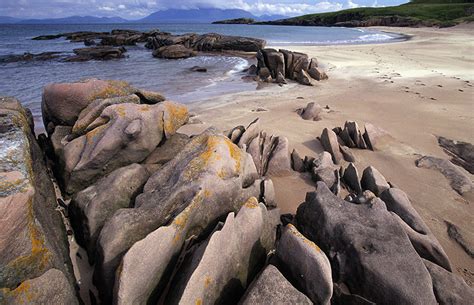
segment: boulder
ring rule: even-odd
[[[263,54],[266,66],[270,71],[273,79],[277,79],[277,77],[280,73],[284,80],[285,70],[285,65],[284,58],[283,54],[279,52],[274,49],[270,49],[268,48],[266,49],[262,49],[261,51]]]
[[[363,172],[361,181],[361,185],[363,190],[369,190],[373,192],[376,196],[380,196],[381,193],[390,187],[385,178],[375,167],[369,166]]]
[[[328,152],[322,152],[313,162],[313,166],[311,170],[312,178],[314,182],[322,181],[336,194],[339,187],[339,167],[333,163],[331,156]]]
[[[173,135],[163,143],[162,143],[157,147],[155,149],[142,163],[149,164],[157,164],[162,165],[166,163],[175,157],[185,146],[190,140],[190,139],[186,134],[177,133]]]
[[[349,163],[347,167],[344,172],[343,179],[344,183],[353,191],[358,195],[362,195],[362,189],[361,185],[357,168],[355,167],[353,163]]]
[[[171,137],[188,119],[188,112],[186,107],[172,102],[164,102],[153,105],[128,103],[111,105],[104,109],[100,116],[85,128],[89,132],[67,143],[64,147],[64,154],[65,166],[63,178],[67,193],[72,194],[87,187],[103,176],[122,166],[143,161],[161,142]]]
[[[309,102],[305,108],[301,108],[297,110],[298,114],[305,120],[310,120],[317,121],[321,120],[320,114],[321,116],[322,109],[320,105],[313,102]]]
[[[438,144],[452,157],[451,161],[455,164],[461,166],[465,169],[472,174],[474,174],[474,146],[470,143],[448,139],[444,137],[438,137]]]
[[[351,139],[351,141],[349,144],[353,143],[356,148],[364,149],[368,148],[364,140],[357,123],[353,121],[346,121],[344,126],[344,130],[346,130],[348,134]]]
[[[50,135],[56,125],[73,126],[81,111],[88,105],[95,100],[129,95],[136,91],[128,83],[121,81],[104,80],[94,79],[90,79],[79,82],[71,83],[56,83],[45,86],[42,98],[42,113],[44,125]],[[49,128],[51,122],[54,128]]]
[[[473,188],[473,184],[470,178],[464,172],[451,162],[448,160],[431,156],[424,156],[416,160],[416,166],[425,168],[437,170],[442,173],[449,182],[451,187],[462,196],[465,193],[470,192]]]
[[[64,273],[57,269],[50,269],[38,277],[26,280],[16,287],[11,289],[5,288],[0,288],[0,303],[13,305],[28,304],[40,304],[61,305],[65,304],[76,305],[80,304],[77,298],[73,287]]]
[[[441,305],[459,305],[470,304],[474,298],[474,289],[466,284],[464,280],[456,274],[449,272],[435,264],[427,260],[422,260],[431,276],[434,292],[437,302]]]
[[[339,148],[344,160],[348,162],[356,162],[356,159],[354,155],[350,149],[348,148],[350,147],[340,145]]]
[[[270,70],[266,67],[263,67],[258,70],[258,74],[259,78],[263,81],[267,81],[271,78],[271,74]]]
[[[196,52],[195,51],[180,44],[164,46],[153,51],[153,56],[158,58],[175,59],[189,58],[190,57],[196,56]]]
[[[124,53],[126,53],[126,49],[122,47],[100,46],[95,46],[91,47],[74,49],[73,52],[77,55],[67,58],[66,61],[71,62],[77,62],[93,60],[107,60],[124,58],[125,57]]]
[[[266,41],[261,39],[247,37],[223,35],[215,33],[207,33],[209,34],[198,35],[192,46],[194,50],[201,51],[235,51],[252,52],[256,52],[265,47]]]
[[[301,84],[309,86],[314,86],[313,80],[305,70],[300,70],[297,74],[296,81]]]
[[[326,73],[321,68],[312,66],[308,70],[308,74],[314,79],[318,81],[329,79]]]
[[[305,170],[305,168],[303,160],[295,149],[294,149],[291,154],[291,162],[293,170],[294,170],[298,172],[304,172]]]
[[[330,304],[333,290],[333,286],[330,263],[324,252],[315,244],[302,235],[292,224],[288,224],[283,229],[276,250],[276,255],[282,266],[282,270],[303,293],[309,297],[314,304]]]
[[[291,285],[275,266],[269,264],[264,270],[249,286],[245,294],[241,299],[239,304],[245,305],[266,304],[292,304],[309,305],[313,304],[310,299]]]
[[[350,292],[378,304],[436,304],[431,278],[421,259],[412,246],[404,231],[386,208],[381,200],[373,200],[367,204],[353,204],[339,198],[332,193],[323,182],[318,182],[315,192],[307,194],[305,202],[298,207],[296,218],[298,228],[302,234],[320,246],[323,251],[330,254],[329,258],[332,266],[334,282],[345,282]]]
[[[109,218],[111,218],[116,211],[122,208],[128,208],[133,207],[135,198],[141,191],[149,176],[149,174],[143,166],[135,163],[118,169],[97,181],[96,183],[77,193],[72,199],[69,205],[69,214],[78,244],[85,248],[88,253],[89,259],[92,263],[95,256],[95,249],[98,237],[102,228]]]
[[[215,131],[209,130],[194,138],[170,161],[150,177],[144,187],[144,192],[137,197],[134,208],[120,209],[114,215],[103,227],[98,242],[98,259],[95,272],[95,283],[99,286],[103,300],[110,300],[116,270],[124,254],[130,254],[124,261],[119,278],[121,289],[138,290],[139,294],[144,296],[155,288],[157,276],[155,271],[166,265],[168,260],[178,251],[186,238],[193,234],[198,235],[221,216],[238,209],[251,196],[260,197],[261,182],[255,180],[258,176],[253,162],[250,156],[223,136],[217,135]],[[176,245],[160,248],[168,254],[159,255],[162,259],[157,261],[156,250],[149,250],[157,246],[156,240],[163,239],[163,244],[168,240]],[[144,271],[133,264],[126,265],[127,258],[133,261],[153,262],[143,265]],[[168,232],[176,232],[179,236],[175,242]],[[138,272],[139,277],[129,275],[127,270]],[[175,224],[171,226],[161,227],[168,223]],[[136,250],[127,252],[133,245]],[[128,282],[137,280],[136,285]],[[148,258],[144,257],[147,253],[152,255]],[[183,215],[179,218],[174,217],[179,214]],[[166,234],[166,238],[160,234]]]
[[[67,236],[60,214],[56,209],[57,205],[55,191],[46,167],[43,154],[32,131],[34,127],[31,123],[28,112],[21,105],[19,101],[13,98],[0,97],[0,216],[0,296],[2,302],[2,295],[13,303],[21,301],[27,291],[18,287],[24,288],[31,284],[27,280],[39,277],[49,270],[55,269],[65,278],[64,285],[68,286],[70,291],[74,291],[74,280],[71,262],[69,256]],[[47,293],[42,295],[40,290],[35,289],[30,302],[40,302]],[[71,300],[75,300],[75,293],[64,292]]]
[[[286,79],[285,79],[283,74],[280,72],[279,71],[276,77],[275,82],[275,83],[280,84],[287,84],[287,83]]]
[[[193,257],[193,261],[190,266],[193,269],[189,277],[180,277],[174,295],[181,293],[177,298],[176,302],[172,300],[166,303],[172,304],[177,303],[182,304],[213,304],[218,303],[227,304],[243,294],[248,284],[265,262],[267,253],[273,248],[276,232],[275,228],[276,224],[263,204],[258,202],[255,198],[250,198],[242,207],[236,217],[233,212],[228,215],[221,230],[213,233],[201,257]],[[190,274],[185,271],[181,274]]]
[[[384,130],[372,124],[366,122],[365,127],[365,131],[363,135],[363,138],[367,147],[368,148],[372,150],[380,149],[385,139],[389,137],[389,134]]]
[[[340,164],[343,158],[342,153],[340,152],[338,140],[337,136],[333,131],[328,129],[329,128],[325,128],[322,133],[320,138],[321,146],[322,144],[324,150],[330,153],[332,159],[335,164]]]

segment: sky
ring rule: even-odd
[[[23,18],[57,18],[75,15],[86,15],[103,17],[110,16],[117,16],[129,19],[138,19],[158,10],[164,10],[172,8],[177,9],[206,8],[213,7],[227,9],[234,8],[247,10],[256,15],[273,14],[293,16],[311,13],[332,11],[363,6],[390,6],[408,2],[408,0],[0,0],[0,16],[7,16]]]

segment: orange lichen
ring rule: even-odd
[[[204,281],[204,287],[206,288],[210,287],[209,286],[212,282],[212,280],[210,276],[205,276]]]
[[[106,124],[101,126],[97,127],[88,132],[87,131],[86,138],[88,144],[92,144],[94,141],[96,136],[102,132],[103,130],[107,128]]]
[[[298,231],[294,225],[290,224],[287,225],[292,234],[301,239],[304,243],[312,248],[318,252],[321,252],[321,249],[313,242],[308,239]]]
[[[35,295],[31,290],[31,286],[29,282],[30,281],[26,281],[22,283],[15,289],[13,290],[4,289],[0,290],[1,291],[3,290],[4,295],[10,298],[14,299],[15,303],[20,304],[31,304],[33,300],[34,302]]]
[[[198,305],[202,305],[202,299],[198,298],[198,300],[197,298],[195,304]]]
[[[242,151],[239,149],[240,148],[230,141],[230,139],[226,138],[225,138],[225,143],[228,147],[230,154],[231,158],[235,161],[235,171],[240,173],[241,167]]]
[[[174,134],[179,127],[181,127],[187,121],[189,116],[187,107],[169,102],[163,102],[163,106],[165,107],[164,112],[164,129],[167,134]]]
[[[98,99],[103,99],[108,98],[128,95],[132,92],[132,88],[124,81],[108,81],[109,84],[103,89],[91,95],[90,98],[91,101]]]
[[[257,208],[259,206],[258,201],[255,197],[250,197],[244,205],[247,208]]]

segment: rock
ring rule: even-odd
[[[442,137],[438,137],[438,144],[452,157],[451,161],[455,164],[461,166],[465,169],[472,174],[474,174],[474,146],[470,143],[465,142],[461,141],[452,140]]]
[[[190,57],[196,56],[196,52],[195,51],[180,44],[175,44],[177,45],[172,45],[160,47],[160,48],[153,51],[153,56],[158,58],[175,59],[189,58]]]
[[[89,259],[92,263],[95,256],[95,247],[101,230],[103,226],[113,215],[118,209],[133,207],[135,198],[141,191],[149,176],[149,174],[145,168],[138,164],[131,164],[131,165],[120,168],[99,180],[94,184],[79,192],[73,197],[69,206],[70,217],[74,230],[77,242],[87,250]]]
[[[189,69],[193,72],[207,72],[207,68],[198,66],[193,66],[193,67]]]
[[[161,93],[147,90],[140,89],[133,93],[135,93],[135,95],[139,96],[140,100],[140,103],[145,104],[156,104],[165,101],[165,98]]]
[[[84,45],[87,46],[92,46],[96,45],[96,42],[94,40],[90,39],[85,39],[84,41]]]
[[[307,55],[303,53],[293,52],[293,63],[291,68],[293,72],[293,78],[291,79],[297,79],[297,78],[301,71],[308,71],[309,66],[310,64],[310,60]],[[305,73],[308,77],[309,79],[309,74]]]
[[[452,305],[470,304],[474,298],[474,289],[466,284],[462,278],[455,274],[450,272],[427,260],[423,260],[424,263],[431,276],[434,292],[437,302],[441,305],[454,304]]]
[[[370,301],[358,295],[350,293],[347,288],[342,282],[342,284],[334,283],[333,292],[333,297],[331,300],[331,304],[336,305],[375,305],[376,303]]]
[[[390,188],[390,186],[387,182],[384,176],[375,168],[371,166],[368,166],[363,172],[363,173],[361,181],[361,185],[363,190],[369,190],[373,192],[376,196],[378,196],[385,190]]]
[[[282,73],[280,72],[279,71],[276,77],[275,82],[275,83],[280,84],[287,84],[287,82],[284,77]]]
[[[322,109],[320,105],[313,102],[309,102],[306,107],[298,111],[301,117],[305,120],[310,120],[317,121],[321,120],[320,113],[321,115]]]
[[[177,133],[173,135],[163,143],[158,146],[142,163],[149,164],[158,164],[162,165],[168,162],[176,156],[185,146],[190,140],[188,136],[184,134]]]
[[[285,137],[276,136],[272,135],[268,135],[264,132],[260,132],[259,136],[254,138],[253,139],[248,146],[247,151],[252,157],[260,176],[273,175],[281,176],[289,174],[291,171],[291,163],[290,159],[288,139]]]
[[[308,74],[314,79],[318,81],[329,79],[327,75],[321,68],[317,67],[313,67],[308,70]]]
[[[251,65],[247,68],[242,71],[248,74],[247,75],[253,76],[257,75],[257,70],[258,72],[257,66],[254,64]]]
[[[355,167],[353,163],[349,163],[347,167],[344,172],[343,179],[344,183],[353,191],[358,195],[362,195],[362,189],[357,168]]]
[[[282,270],[287,271],[284,272],[303,293],[309,297],[314,304],[330,304],[333,290],[333,286],[330,263],[324,252],[315,244],[302,235],[292,224],[288,224],[282,230],[281,236],[276,249],[276,255],[279,261],[282,265]]]
[[[270,77],[271,79],[271,73],[269,69],[265,67],[258,69],[258,75],[262,81],[267,81]]]
[[[27,61],[25,62],[34,61],[44,61],[56,59],[61,59],[65,57],[62,53],[63,52],[44,52],[36,54],[25,52],[24,54],[18,55],[6,55],[0,56],[0,63],[7,63],[20,62]]]
[[[76,62],[94,60],[107,60],[125,58],[124,54],[126,51],[126,49],[122,47],[116,48],[118,47],[102,46],[93,46],[95,47],[90,47],[74,49],[73,52],[77,55],[67,58],[66,61],[71,62]]]
[[[264,304],[299,304],[303,305],[306,304],[310,305],[313,304],[310,299],[290,284],[274,265],[268,265],[264,270],[249,286],[245,294],[242,298],[239,304],[245,305]]]
[[[0,267],[0,302],[2,292],[5,298],[11,298],[11,302],[20,302],[24,295],[25,291],[16,287],[26,287],[30,284],[27,280],[39,277],[49,270],[57,269],[69,287],[70,291],[74,291],[73,285],[74,280],[71,262],[69,256],[66,231],[60,215],[56,209],[57,205],[55,192],[44,161],[44,157],[32,131],[34,127],[31,123],[28,112],[21,105],[19,101],[13,98],[0,97],[0,216]],[[42,295],[35,289],[31,302],[42,299],[46,294]],[[75,298],[72,293],[68,297]]]
[[[268,207],[272,208],[276,208],[277,206],[275,199],[275,192],[273,183],[271,179],[265,178],[261,183],[261,202],[262,202]]]
[[[65,160],[64,179],[67,193],[72,194],[87,187],[103,176],[118,168],[134,163],[142,162],[162,141],[171,137],[188,119],[187,107],[169,102],[163,102],[155,105],[139,104],[122,104],[112,105],[104,109],[99,118],[86,127],[87,133],[73,140],[65,145],[63,159]]]
[[[194,50],[201,51],[235,51],[252,52],[256,52],[265,47],[266,41],[261,39],[247,37],[235,36],[222,35],[215,33],[207,33],[209,34],[198,35],[195,41],[192,46]]]
[[[79,82],[71,83],[58,83],[45,86],[42,99],[42,111],[44,126],[47,127],[48,134],[53,133],[48,128],[50,122],[54,125],[73,126],[81,111],[91,103],[97,99],[103,99],[131,95],[135,90],[128,83],[121,81],[90,79]]]
[[[389,137],[388,133],[384,130],[369,123],[365,123],[365,133],[363,134],[363,138],[368,148],[372,150],[376,150],[378,145],[379,145],[381,148],[384,141],[384,139]]]
[[[266,48],[261,50],[263,54],[266,66],[270,71],[273,79],[277,79],[277,75],[278,77],[280,73],[282,78],[284,79],[285,71],[285,65],[284,58],[283,54],[273,49]]]
[[[305,167],[302,159],[296,150],[297,149],[294,149],[291,154],[291,162],[293,170],[294,170],[298,172],[303,172],[305,171]]]
[[[346,146],[350,148],[354,148],[358,147],[356,145],[349,134],[349,132],[347,128],[344,128],[338,135],[339,137]]]
[[[342,146],[340,145],[339,147],[342,154],[344,160],[348,162],[356,162],[356,158],[355,157],[351,151],[347,146]]]
[[[448,236],[461,246],[462,249],[472,258],[474,258],[474,248],[465,240],[458,227],[452,223],[448,221],[445,221],[445,222],[447,226]]]
[[[258,137],[261,131],[260,122],[259,118],[256,118],[255,120],[251,122],[243,132],[240,137],[238,141],[233,143],[237,144],[241,148],[248,147],[254,138]],[[237,127],[235,128],[239,128],[241,127]]]
[[[320,246],[325,253],[330,253],[329,257],[333,272],[333,281],[345,283],[351,292],[377,304],[436,304],[431,278],[424,265],[422,260],[415,251],[402,228],[386,209],[383,202],[379,200],[368,204],[353,204],[340,199],[331,192],[324,183],[318,182],[315,192],[307,194],[305,202],[299,206],[296,216],[298,228],[303,235]]]
[[[324,150],[330,153],[333,161],[336,164],[340,164],[343,158],[342,154],[340,151],[337,136],[333,131],[328,129],[329,128],[325,128],[322,133],[320,139],[321,145],[323,146]]]
[[[99,251],[95,274],[95,283],[99,286],[103,300],[109,300],[114,282],[115,272],[123,255],[127,252],[128,258],[124,258],[119,286],[128,291],[136,291],[143,297],[152,292],[159,280],[158,270],[164,270],[170,260],[181,247],[185,240],[193,234],[198,235],[214,221],[232,211],[236,211],[251,196],[260,197],[261,181],[256,181],[257,173],[251,157],[226,138],[210,130],[194,138],[170,161],[150,177],[144,188],[144,192],[137,197],[134,208],[120,210],[103,226],[97,246]],[[126,260],[143,262],[142,268],[133,263],[127,265]],[[129,275],[127,270],[135,272],[139,276]],[[157,249],[161,249],[162,254],[156,257]],[[160,228],[169,222],[173,225]],[[180,213],[179,219],[174,217]],[[176,233],[178,237],[174,240]],[[144,255],[149,253],[150,257]]]
[[[297,75],[296,79],[298,83],[309,86],[314,86],[314,84],[311,77],[309,75],[305,70],[300,70],[297,74]]]
[[[181,278],[176,288],[184,287],[176,303],[184,304],[192,304],[196,303],[209,304],[221,303],[227,304],[237,296],[241,295],[257,271],[264,263],[268,252],[273,246],[275,239],[275,230],[274,223],[267,227],[271,222],[269,214],[263,204],[259,204],[255,198],[250,198],[234,218],[234,212],[228,215],[222,230],[216,232],[211,236],[202,256],[194,258],[197,263],[189,278]],[[265,233],[267,229],[271,234]]]
[[[239,142],[240,138],[245,131],[245,127],[240,125],[241,126],[234,127],[233,129],[226,133],[227,137],[234,143],[236,144]]]
[[[441,172],[449,182],[451,187],[457,192],[461,195],[471,191],[473,188],[473,184],[470,178],[461,170],[448,160],[435,157],[431,156],[424,156],[416,160],[416,166],[431,169],[435,169]]]
[[[0,302],[3,304],[17,305],[24,304],[42,304],[61,305],[63,304],[78,305],[79,303],[72,285],[66,277],[63,272],[57,269],[50,269],[38,277],[26,280],[17,287],[13,289],[4,288],[0,290]]]
[[[335,194],[339,186],[339,182],[338,167],[333,162],[331,156],[328,152],[322,152],[318,157],[318,158],[313,161],[313,166],[311,170],[312,176],[313,181],[317,182],[320,181],[324,182]]]
[[[351,139],[348,146],[353,143],[354,147],[362,149],[367,149],[367,146],[363,137],[360,131],[357,123],[353,121],[346,121],[345,123],[344,130],[346,130],[348,134]]]

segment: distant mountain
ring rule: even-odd
[[[21,21],[21,19],[7,16],[0,16],[0,24],[12,24],[17,23]]]
[[[266,15],[258,17],[247,11],[239,9],[228,9],[206,8],[199,9],[192,9],[188,10],[172,9],[155,12],[144,18],[134,21],[138,23],[211,23],[215,21],[222,20],[244,18],[253,19],[259,21],[271,21],[286,18],[286,16],[274,15]]]
[[[99,24],[122,23],[131,22],[119,17],[105,17],[83,16],[72,16],[70,17],[61,18],[41,19],[33,19],[21,20],[15,23],[26,24]]]

